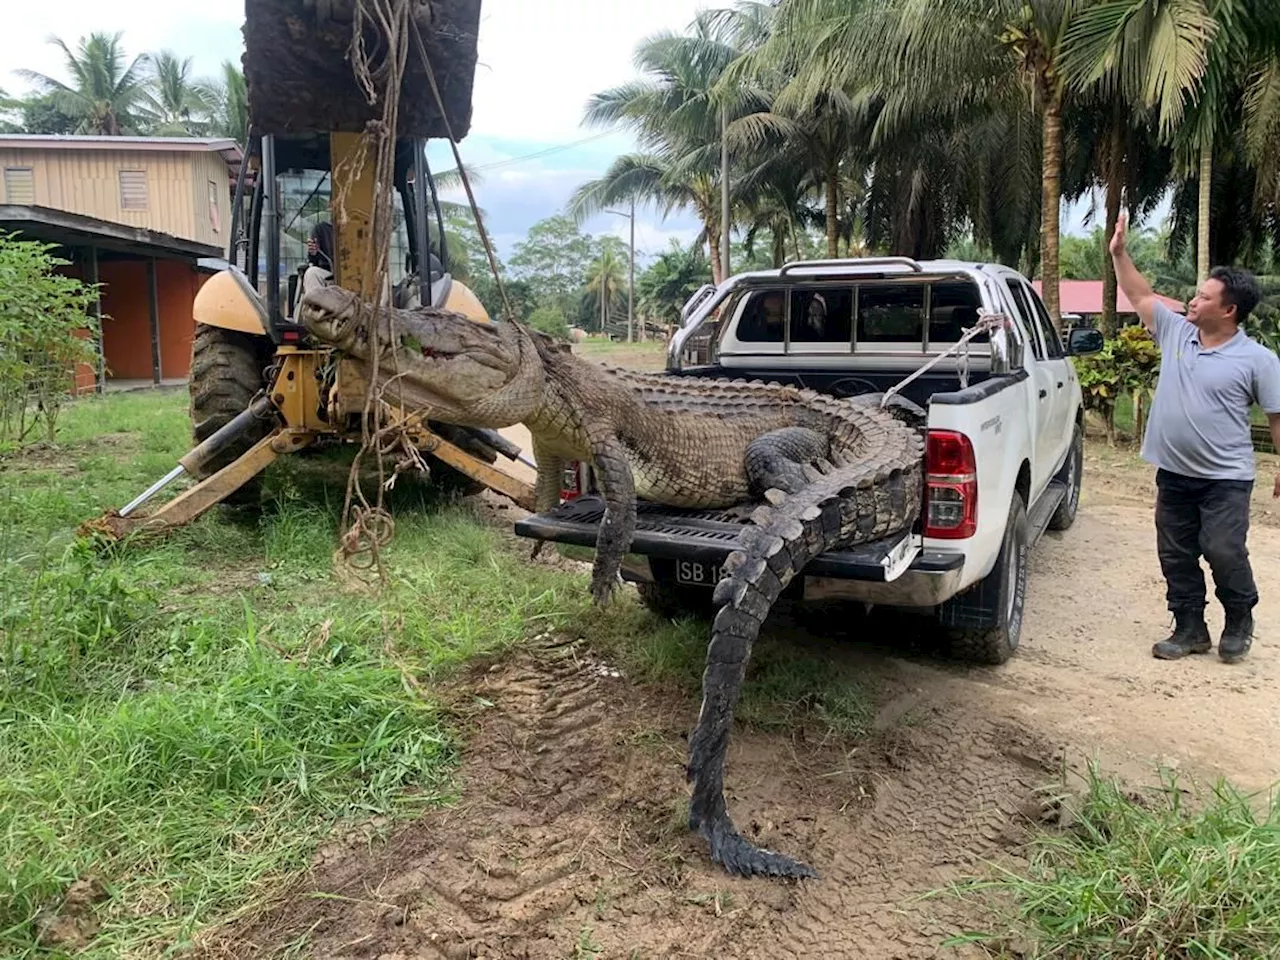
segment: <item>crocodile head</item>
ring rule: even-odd
[[[480,323],[452,311],[429,308],[409,310],[364,310],[357,294],[336,286],[328,286],[306,293],[298,307],[298,319],[313,336],[358,359],[370,361],[368,323],[377,322],[380,348],[379,379],[393,382],[406,403],[418,408],[430,408],[430,417],[465,426],[500,427],[521,422],[541,396],[543,368],[527,331],[512,323]]]

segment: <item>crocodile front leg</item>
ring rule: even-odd
[[[612,595],[617,586],[622,559],[630,547],[636,524],[636,498],[634,480],[624,447],[616,437],[592,439],[592,457],[605,503],[605,510],[598,533],[591,588],[594,601],[603,605]]]
[[[537,477],[534,493],[535,512],[542,513],[555,508],[559,503],[562,478],[566,463],[563,458],[546,453],[540,446],[536,438],[533,439],[533,456],[537,469]]]
[[[564,469],[564,459],[545,452],[540,446],[535,436],[533,440],[533,455],[537,470],[537,477],[534,490],[534,509],[538,514],[548,511],[559,505],[561,479]],[[537,539],[530,554],[530,560],[538,558],[547,540]]]

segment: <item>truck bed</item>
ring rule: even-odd
[[[691,561],[711,568],[718,567],[738,546],[739,535],[750,521],[743,511],[677,509],[641,500],[637,506],[637,523],[631,550],[657,559]],[[804,576],[884,582],[895,579],[908,568],[951,569],[960,560],[956,555],[923,553],[918,550],[919,536],[913,531],[906,531],[884,539],[822,554],[805,567]],[[515,533],[521,537],[594,548],[604,509],[603,499],[593,494],[573,499],[551,510],[530,516],[515,523]]]

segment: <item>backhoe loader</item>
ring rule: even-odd
[[[227,260],[196,294],[189,392],[195,446],[172,471],[129,504],[84,525],[86,530],[117,539],[140,533],[159,534],[190,521],[217,503],[256,501],[263,470],[280,455],[361,441],[368,385],[360,367],[313,343],[293,315],[306,283],[333,282],[358,292],[368,265],[376,184],[374,151],[361,150],[360,133],[375,114],[346,63],[355,0],[246,0],[245,72],[249,95],[250,133],[234,192]],[[492,322],[476,295],[446,271],[445,231],[426,151],[427,137],[449,134],[460,140],[469,126],[479,0],[413,0],[443,93],[444,114],[426,105],[433,99],[420,67],[405,69],[401,123],[395,142],[393,225],[382,301],[402,308],[428,304],[462,313],[479,324]],[[488,487],[531,510],[532,487],[496,466],[498,455],[533,466],[514,443],[493,431],[471,430],[423,419],[414,412],[390,408],[381,415],[404,423],[403,437],[423,456],[432,482],[470,494]],[[137,512],[161,490],[184,475],[200,481],[150,514]],[[322,223],[332,225],[332,244],[309,255],[308,239],[323,235]]]

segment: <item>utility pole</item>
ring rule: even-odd
[[[630,253],[629,276],[628,305],[628,328],[627,343],[633,342],[634,334],[634,304],[635,282],[635,200],[633,195],[631,200],[630,213]]]
[[[629,270],[628,309],[627,343],[633,342],[634,336],[634,297],[635,275],[635,198],[631,197],[630,214],[619,211],[607,210],[605,212],[630,219],[630,247]]]

